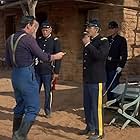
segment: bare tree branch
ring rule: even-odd
[[[23,2],[23,0],[20,0],[20,5],[22,9],[23,13],[24,16],[25,14],[25,16],[29,15],[28,11],[27,11],[25,6]]]
[[[27,0],[28,7],[29,11],[29,15],[32,16],[36,17],[35,16],[35,11],[38,0]],[[36,29],[34,33],[32,34],[35,39],[36,37],[36,33],[38,29],[39,25],[39,23],[38,22],[34,23],[36,24]]]
[[[37,22],[35,22],[35,30],[32,35],[35,39],[36,38],[36,34],[39,27],[39,23]]]
[[[36,6],[38,2],[38,0],[27,0],[27,2],[29,10],[29,15],[36,17],[35,16],[35,12]]]

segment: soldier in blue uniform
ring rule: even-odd
[[[107,78],[106,89],[109,87],[117,71],[117,75],[112,85],[109,89],[107,93],[107,98],[108,100],[112,100],[112,99],[116,98],[116,97],[115,93],[109,92],[119,84],[119,80],[121,75],[122,68],[124,67],[127,60],[127,43],[126,39],[118,34],[119,28],[118,23],[115,21],[110,21],[108,25],[109,31],[111,35],[108,38],[110,44],[110,48],[106,63]]]
[[[84,110],[85,114],[86,128],[79,134],[90,134],[89,140],[94,140],[102,138],[104,133],[103,122],[103,118],[102,101],[103,91],[106,80],[105,62],[108,54],[109,48],[109,43],[107,39],[108,38],[103,37],[99,34],[100,30],[100,24],[98,20],[94,19],[92,20],[87,22],[86,27],[87,36],[86,34],[83,39],[82,38],[85,48],[84,46],[83,55],[83,79],[84,97],[83,95],[84,103]]]
[[[61,61],[59,60],[58,60],[51,62],[44,62],[38,59],[38,63],[39,62],[36,66],[36,75],[39,85],[39,92],[41,89],[42,84],[43,84],[45,92],[45,100],[44,107],[45,115],[46,117],[50,117],[51,113],[52,98],[52,94],[51,87],[53,80],[57,79],[59,74]],[[48,21],[49,20],[46,20],[41,24],[41,28],[42,36],[40,36],[37,40],[38,44],[43,51],[44,52],[52,54],[57,53],[61,51],[60,44],[60,42],[58,38],[52,36],[52,27]]]
[[[23,16],[20,22],[20,30],[15,33],[8,38],[6,44],[6,61],[12,68],[12,85],[14,89],[14,93],[16,102],[16,105],[14,109],[13,128],[13,136],[12,140],[26,140],[27,136],[28,133],[31,128],[40,109],[39,94],[38,89],[39,89],[37,81],[35,75],[33,63],[34,63],[34,58],[37,57],[41,60],[44,61],[52,61],[57,60],[62,58],[64,54],[63,52],[60,52],[56,54],[51,55],[43,52],[42,51],[38,45],[34,37],[33,38],[33,33],[36,31],[38,23],[33,16]]]

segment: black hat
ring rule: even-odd
[[[108,27],[109,29],[118,28],[118,23],[115,21],[111,21],[110,23],[109,21]]]
[[[44,20],[46,21],[43,21],[40,27],[42,28],[40,29],[45,28],[50,28],[51,26],[49,22],[47,21],[49,20]]]
[[[100,24],[98,20],[96,19],[91,20],[87,21],[85,25],[89,27],[94,27],[92,26],[96,27],[99,27],[100,29]]]

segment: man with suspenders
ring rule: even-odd
[[[13,126],[13,133],[12,140],[26,140],[27,135],[40,109],[39,94],[38,89],[39,91],[39,88],[35,75],[33,63],[34,61],[34,57],[38,57],[39,58],[43,61],[51,61],[60,59],[63,57],[64,53],[62,52],[52,55],[42,52],[35,39],[32,34],[36,31],[38,23],[33,16],[23,16],[20,22],[20,30],[15,33],[15,34],[10,36],[7,40],[6,45],[6,61],[12,68],[12,84],[13,86],[16,103],[16,105],[14,109]]]

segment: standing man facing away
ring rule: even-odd
[[[81,134],[90,134],[89,140],[94,140],[102,138],[104,133],[103,122],[103,117],[102,100],[104,85],[105,81],[106,83],[106,79],[105,62],[108,54],[109,48],[109,44],[107,38],[101,36],[99,32],[100,32],[100,24],[98,20],[94,19],[86,23],[86,31],[88,35],[84,36],[82,40],[85,47],[84,46],[83,55],[83,79],[84,97],[83,95],[84,103],[84,108],[85,116],[86,126],[85,130],[81,131]]]
[[[106,63],[107,78],[106,89],[108,90],[107,95],[107,100],[112,100],[117,97],[116,96],[115,93],[112,93],[111,90],[116,87],[119,83],[119,81],[121,74],[122,68],[124,67],[127,60],[127,43],[126,39],[118,34],[119,28],[118,23],[114,21],[111,21],[110,23],[109,21],[108,28],[111,35],[108,38],[110,46],[110,48]],[[117,75],[111,87],[110,88],[109,87],[114,77],[116,73]],[[109,90],[107,89],[109,88]]]
[[[38,23],[33,16],[23,16],[20,22],[20,30],[15,33],[8,38],[6,44],[6,61],[11,67],[12,65],[12,84],[14,89],[14,93],[16,102],[16,105],[14,109],[13,128],[13,133],[12,140],[26,140],[27,135],[39,111],[40,107],[39,96],[38,89],[39,89],[35,75],[33,63],[34,61],[34,57],[38,57],[43,61],[52,61],[57,59],[61,59],[63,57],[64,53],[62,52],[52,55],[43,52],[38,45],[35,39],[32,35],[36,31]]]
[[[39,84],[39,92],[40,92],[42,84],[43,84],[45,92],[45,100],[44,107],[45,115],[46,117],[50,117],[51,113],[52,97],[52,82],[57,79],[59,74],[60,68],[61,60],[57,60],[50,62],[44,62],[40,60],[38,60],[39,63],[35,66],[36,72],[37,80]],[[46,20],[41,24],[41,28],[42,36],[37,39],[38,44],[43,51],[44,52],[48,53],[53,54],[57,53],[61,51],[60,47],[60,43],[58,38],[52,36],[52,28],[48,20]]]

